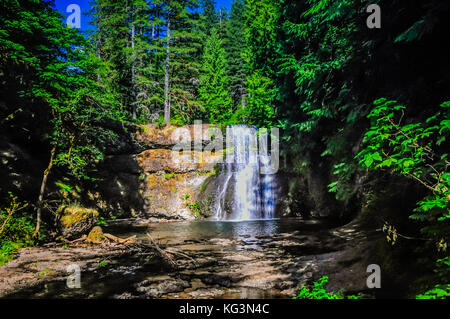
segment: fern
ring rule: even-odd
[[[312,7],[310,9],[303,13],[303,16],[306,17],[317,14],[322,11],[326,9],[331,1],[329,0],[321,0],[317,1],[309,1],[309,3],[314,3]]]

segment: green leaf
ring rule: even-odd
[[[369,168],[372,165],[373,161],[374,161],[372,156],[367,156],[364,161],[365,166]]]

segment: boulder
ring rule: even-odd
[[[124,239],[113,235],[108,233],[104,233],[101,227],[99,226],[95,226],[89,233],[86,239],[86,242],[91,243],[101,243],[107,241],[117,243],[128,244],[132,244],[136,243],[136,235],[129,237]]]
[[[86,233],[94,226],[98,219],[99,215],[98,211],[93,209],[86,208],[73,206],[62,206],[58,209],[57,213],[59,217],[59,227],[63,237],[70,239],[78,237]]]

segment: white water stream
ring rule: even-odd
[[[256,128],[244,125],[227,126],[227,147],[225,163],[221,174],[225,174],[224,182],[220,186],[216,203],[216,209],[215,220],[233,220],[237,221],[263,219],[273,219],[275,216],[276,192],[276,179],[275,174],[268,174],[271,160],[267,145],[267,136],[258,138],[258,132]]]

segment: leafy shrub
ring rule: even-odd
[[[450,297],[450,285],[448,284],[446,285],[436,285],[434,289],[429,290],[423,294],[420,294],[415,298],[420,299],[449,299]]]
[[[26,203],[20,203],[17,198],[10,193],[10,203],[9,207],[0,209],[0,265],[2,265],[11,259],[14,251],[22,247],[33,245],[34,242],[32,237],[34,228],[32,219],[25,213],[22,211],[29,205]]]
[[[405,122],[405,107],[394,101],[383,98],[375,101],[374,106],[368,117],[372,122],[371,128],[365,133],[364,143],[365,147],[357,156],[360,164],[370,169],[384,169],[410,178],[419,183],[429,191],[429,195],[419,201],[416,208],[410,218],[423,223],[422,232],[428,236],[429,240],[436,242],[438,253],[446,253],[449,229],[450,213],[450,162],[448,156],[448,143],[447,138],[450,131],[450,100],[441,104],[441,110],[421,123]],[[437,274],[444,283],[425,293],[416,297],[420,298],[444,298],[450,296],[449,291],[448,276],[450,265],[447,257],[438,262]]]
[[[335,293],[333,292],[327,292],[324,286],[328,281],[328,277],[323,275],[318,281],[313,283],[312,289],[305,286],[300,287],[299,294],[292,299],[358,299],[362,297],[353,295],[345,297],[341,291]]]
[[[436,272],[441,282],[447,282],[447,284],[439,284],[422,294],[416,296],[417,299],[450,299],[450,285],[448,281],[450,277],[450,257],[446,256],[445,258],[437,260],[436,267],[435,272]]]

